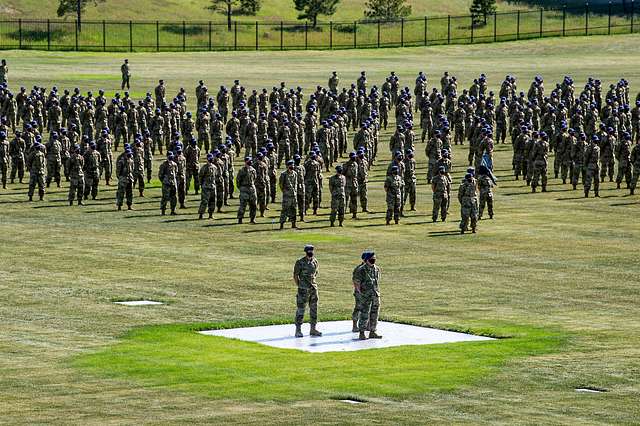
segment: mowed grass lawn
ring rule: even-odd
[[[213,221],[196,221],[197,197],[189,195],[188,209],[176,217],[159,217],[159,184],[155,181],[144,200],[135,198],[135,212],[115,212],[115,187],[102,188],[99,199],[81,208],[66,205],[66,187],[50,191],[45,202],[26,203],[26,185],[14,185],[0,193],[0,293],[0,366],[0,418],[3,423],[308,423],[534,423],[629,424],[639,422],[640,337],[638,244],[640,199],[605,182],[599,199],[587,198],[552,179],[547,193],[532,194],[510,176],[510,145],[497,147],[496,219],[479,222],[478,235],[458,235],[459,204],[454,199],[448,222],[431,224],[431,192],[426,186],[424,144],[418,148],[419,179],[418,208],[397,226],[384,227],[383,160],[373,168],[369,190],[372,213],[347,222],[344,229],[329,229],[327,205],[298,230],[275,231],[278,205],[257,225],[234,225],[237,200]],[[568,73],[581,85],[591,75],[608,83],[627,77],[635,93],[640,87],[640,57],[633,55],[638,35],[547,40],[493,45],[336,52],[129,54],[136,97],[150,90],[163,77],[172,95],[183,85],[191,97],[198,79],[204,79],[212,90],[239,77],[248,89],[272,86],[280,81],[303,86],[308,93],[337,69],[345,85],[367,69],[370,81],[380,83],[394,69],[410,87],[418,71],[425,71],[435,86],[446,69],[465,86],[484,71],[495,90],[506,73],[516,75],[524,91],[535,74],[543,74],[548,89]],[[192,331],[203,324],[284,322],[293,318],[295,290],[290,271],[306,243],[316,244],[320,264],[321,319],[349,318],[352,307],[350,274],[364,248],[376,249],[382,272],[382,315],[387,319],[513,337],[495,342],[404,348],[320,356],[265,349],[258,346],[198,336]],[[121,54],[11,52],[1,54],[9,61],[11,85],[117,90]],[[112,304],[112,300],[146,298],[167,302],[163,306],[132,308]],[[454,181],[458,183],[466,167],[466,148],[454,148]],[[350,395],[370,401],[353,407],[333,399]],[[605,389],[606,393],[586,394],[573,391],[582,385]],[[380,148],[384,159],[389,132],[384,132]]]

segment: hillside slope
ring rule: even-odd
[[[97,6],[88,6],[85,15],[85,19],[128,20],[212,20],[216,21],[224,19],[224,15],[208,11],[204,8],[210,4],[209,0],[109,0]],[[44,2],[40,0],[3,0],[0,6],[0,16],[4,19],[20,18],[25,19],[56,18],[57,0],[51,0]],[[467,15],[471,0],[449,0],[445,2],[438,0],[408,0],[414,16],[453,15]],[[256,20],[265,21],[296,20],[298,12],[294,9],[293,0],[263,0],[263,7],[257,16],[237,16],[237,20],[252,21]],[[362,18],[366,0],[342,0],[337,12],[331,19],[335,21],[350,21]],[[503,11],[528,8],[524,5],[515,5],[498,0],[498,10]]]

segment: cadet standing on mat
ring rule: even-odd
[[[376,260],[375,252],[367,251],[362,254],[364,264],[357,269],[353,275],[353,281],[355,290],[358,295],[356,299],[360,301],[359,312],[358,327],[360,340],[366,340],[365,332],[368,324],[368,329],[370,330],[368,338],[373,338],[378,339],[383,337],[376,333],[379,314],[380,302],[379,284],[380,278],[380,268],[375,264]]]
[[[316,279],[318,271],[318,262],[314,255],[314,246],[308,245],[304,247],[305,256],[298,260],[295,264],[293,274],[293,279],[298,288],[296,300],[297,306],[295,321],[296,328],[295,337],[303,337],[301,328],[307,303],[309,305],[310,325],[311,326],[310,333],[311,336],[323,336],[316,328],[317,320],[318,295]]]

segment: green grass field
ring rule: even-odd
[[[426,184],[424,146],[418,145],[418,209],[396,226],[384,227],[383,161],[374,167],[369,186],[372,212],[338,230],[329,228],[327,206],[297,230],[275,231],[278,205],[257,225],[234,225],[237,201],[214,221],[197,221],[197,197],[189,195],[188,209],[175,218],[159,216],[159,185],[155,180],[145,199],[136,198],[134,212],[116,212],[113,187],[102,189],[98,200],[82,208],[66,205],[66,188],[50,190],[45,202],[26,203],[26,184],[0,191],[0,290],[3,300],[0,304],[0,424],[250,423],[389,424],[459,423],[558,424],[634,424],[639,422],[640,338],[638,240],[640,199],[605,182],[599,199],[587,198],[552,179],[547,193],[531,194],[510,176],[510,145],[497,147],[496,219],[480,221],[477,235],[457,233],[458,203],[454,201],[448,222],[431,224],[431,193]],[[133,93],[143,94],[164,77],[170,94],[184,86],[192,99],[197,80],[204,78],[210,88],[240,78],[247,88],[269,87],[282,80],[310,91],[337,69],[345,85],[366,69],[372,82],[379,82],[394,69],[408,86],[422,69],[436,86],[444,69],[455,74],[463,86],[484,71],[495,89],[507,72],[516,75],[523,90],[537,73],[550,85],[569,73],[580,86],[591,75],[609,83],[625,76],[636,92],[640,87],[640,56],[630,55],[640,39],[636,35],[528,41],[491,45],[332,52],[131,54]],[[315,243],[320,264],[321,319],[348,319],[352,308],[350,274],[364,248],[375,248],[383,272],[381,313],[385,319],[507,337],[498,341],[419,347],[403,347],[338,354],[302,354],[195,334],[197,328],[287,322],[293,320],[295,291],[290,272],[305,243]],[[117,90],[121,54],[7,51],[11,85]],[[136,308],[114,305],[112,301],[137,298],[161,300],[167,305]],[[465,169],[466,148],[454,148],[454,181],[459,181]],[[598,395],[574,392],[581,385],[609,390]],[[347,396],[368,401],[354,407],[336,400]],[[383,154],[390,132],[384,132],[381,146]]]

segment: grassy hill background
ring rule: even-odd
[[[107,2],[95,6],[87,6],[84,19],[131,20],[223,20],[225,15],[210,12],[204,8],[210,4],[209,0],[107,0]],[[28,19],[45,18],[57,18],[56,11],[58,2],[54,0],[44,2],[39,0],[3,0],[0,6],[0,16],[11,19],[16,18]],[[409,0],[413,16],[456,15],[464,15],[468,13],[471,0]],[[295,9],[293,0],[263,0],[262,10],[255,16],[245,16],[237,15],[238,20],[251,21],[255,20],[266,21],[296,21],[298,13]],[[365,0],[342,0],[336,14],[330,18],[335,21],[353,21],[364,17]],[[498,11],[505,11],[529,8],[523,4],[516,4],[498,0]]]

